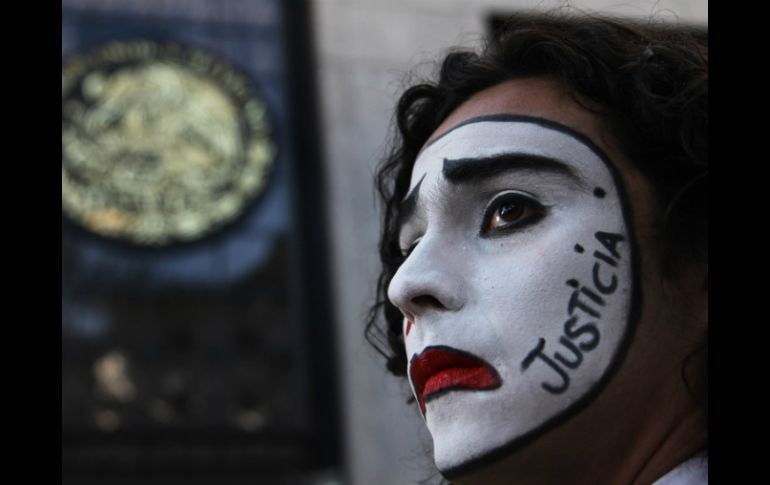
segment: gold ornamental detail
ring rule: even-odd
[[[174,44],[160,44],[148,41],[110,43],[68,60],[62,67],[62,212],[73,221],[98,235],[126,240],[140,245],[161,246],[174,242],[195,240],[212,232],[236,218],[263,190],[275,156],[275,148],[264,102],[259,98],[246,77],[212,54]]]

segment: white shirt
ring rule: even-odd
[[[708,456],[707,452],[701,452],[676,467],[652,484],[655,485],[700,485],[708,483]]]

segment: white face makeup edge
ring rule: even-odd
[[[642,302],[631,207],[619,173],[607,155],[587,137],[554,121],[527,116],[504,114],[472,118],[457,125],[429,144],[415,161],[408,198],[416,199],[413,213],[403,226],[401,244],[411,252],[390,283],[389,299],[414,319],[404,321],[404,337],[409,364],[409,380],[432,436],[436,465],[444,476],[451,479],[502,458],[574,415],[594,400],[619,366],[632,339]],[[431,296],[441,305],[416,303],[414,297]]]

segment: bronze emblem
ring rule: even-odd
[[[191,241],[211,233],[236,218],[263,190],[274,159],[275,149],[265,105],[246,77],[210,53],[173,43],[161,44],[150,41],[111,42],[65,61],[62,67],[62,206],[64,215],[86,229],[102,236],[125,240],[139,245],[160,246],[179,241]]]

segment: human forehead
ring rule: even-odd
[[[550,121],[582,135],[609,157],[620,171],[631,173],[633,178],[638,178],[638,171],[620,149],[615,139],[609,135],[605,121],[601,114],[603,110],[601,106],[582,97],[578,94],[569,92],[563,84],[554,78],[547,76],[536,76],[509,80],[498,84],[478,92],[452,111],[431,135],[421,149],[418,157],[438,139],[450,131],[472,119],[503,114],[536,118]]]
[[[467,119],[432,140],[423,150],[414,164],[409,192],[414,192],[417,185],[432,185],[448,178],[452,181],[452,173],[457,173],[457,168],[465,166],[463,170],[489,172],[490,168],[497,174],[512,172],[540,175],[567,174],[581,184],[605,178],[608,167],[612,171],[612,162],[602,149],[586,136],[568,127],[547,119],[505,113]],[[481,176],[475,178],[495,178],[487,173],[485,177]]]
[[[423,150],[439,137],[469,119],[503,113],[547,119],[581,132],[606,151],[614,151],[613,140],[605,136],[603,121],[597,114],[602,111],[600,106],[583,99],[577,102],[577,95],[569,93],[561,83],[551,77],[541,76],[506,81],[476,93],[449,114],[428,139]],[[588,105],[593,111],[587,110]]]

